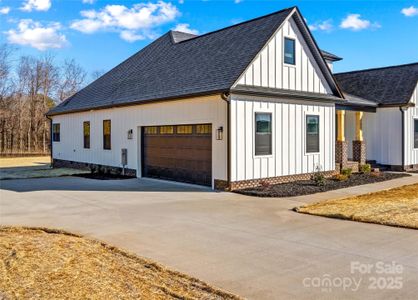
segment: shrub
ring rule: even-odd
[[[350,168],[343,168],[340,173],[343,175],[347,176],[348,178],[350,177],[352,173],[352,169]]]
[[[321,186],[325,185],[325,177],[323,173],[321,171],[321,167],[319,166],[317,166],[315,170],[315,173],[311,176],[311,180],[315,182],[314,183],[318,186]]]
[[[343,174],[338,174],[334,176],[334,179],[337,181],[344,181],[348,180],[348,176]]]
[[[382,174],[379,172],[372,172],[371,171],[370,176],[376,177],[380,177]]]
[[[372,169],[370,164],[364,164],[360,166],[360,172],[365,174],[369,174],[370,173]]]

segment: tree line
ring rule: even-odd
[[[17,57],[15,48],[8,44],[1,44],[0,49],[0,155],[34,153],[48,153],[50,142],[50,122],[45,115],[48,110],[75,93],[85,85],[88,73],[73,59],[67,59],[59,64],[55,57],[49,53],[42,54],[37,57],[24,55]],[[101,75],[102,71],[95,71],[92,75],[93,80]]]

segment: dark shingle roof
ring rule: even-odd
[[[384,105],[388,105],[407,104],[410,100],[413,92],[417,84],[418,78],[418,62],[410,64],[395,66],[371,69],[334,74],[337,81],[343,92],[356,96]]]
[[[342,58],[336,55],[324,50],[320,50],[322,55],[324,58],[325,59],[332,61],[338,61],[342,60]]]
[[[131,104],[160,99],[165,99],[214,92],[227,91],[244,71],[268,40],[295,8],[288,8],[272,14],[199,36],[176,32],[168,32],[144,48],[50,111],[50,115],[67,112]]]

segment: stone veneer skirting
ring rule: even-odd
[[[277,184],[286,183],[294,181],[305,180],[309,180],[314,173],[306,173],[304,174],[299,174],[283,176],[266,178],[257,179],[249,180],[235,181],[230,183],[229,190],[233,191],[234,190],[249,188],[256,187],[260,186],[264,184]],[[334,170],[328,171],[320,172],[326,177],[330,177],[335,175],[339,173],[339,170]]]
[[[115,174],[119,175],[122,174],[123,170],[121,167],[116,167],[96,164],[80,162],[71,161],[58,159],[53,159],[52,166],[55,167],[62,167],[78,169],[85,170],[89,170],[93,172],[99,172],[106,173]],[[125,168],[124,173],[124,175],[131,176],[136,176],[136,170],[134,169]]]

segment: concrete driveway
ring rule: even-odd
[[[201,279],[211,284],[251,299],[311,299],[315,298],[340,299],[415,299],[418,292],[418,231],[377,225],[352,222],[298,214],[290,210],[301,203],[325,197],[324,195],[282,199],[270,199],[252,198],[231,193],[219,193],[198,187],[139,179],[103,181],[72,177],[51,178],[2,181],[0,195],[0,224],[57,227],[101,239]],[[385,273],[378,274],[383,264],[401,265],[394,268],[385,265]],[[344,194],[354,193],[356,189],[346,190]]]

